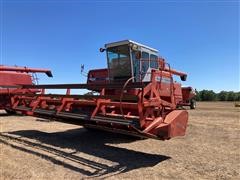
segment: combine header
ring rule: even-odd
[[[187,75],[171,68],[169,64],[162,58],[158,56],[158,51],[154,49],[130,40],[127,40],[118,42],[106,44],[105,47],[100,49],[101,52],[106,51],[108,63],[108,69],[89,70],[87,84],[66,84],[30,85],[28,84],[19,86],[19,90],[30,89],[36,89],[35,93],[24,93],[19,91],[11,95],[11,106],[12,110],[22,112],[23,114],[47,118],[51,118],[68,123],[78,124],[88,128],[93,128],[136,136],[165,140],[173,137],[185,135],[189,113],[185,110],[177,110],[177,107],[183,100],[181,84],[174,81],[173,76],[179,76],[182,80],[186,80]],[[71,89],[87,89],[93,92],[86,95],[71,94]],[[66,89],[66,94],[46,94],[45,89]]]
[[[0,109],[5,109],[9,114],[14,113],[14,112],[11,107],[11,97],[16,93],[31,93],[29,94],[40,92],[39,90],[35,89],[24,89],[18,87],[21,85],[32,85],[37,83],[37,77],[35,73],[46,73],[48,77],[52,77],[52,72],[48,69],[43,69],[31,68],[15,66],[6,66],[0,65]]]

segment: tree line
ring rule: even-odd
[[[196,97],[195,97],[197,101],[240,101],[240,92],[228,91],[222,91],[218,93],[216,93],[212,90],[204,90],[200,91],[196,91]]]

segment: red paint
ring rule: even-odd
[[[169,64],[166,63],[164,59],[160,58],[158,60],[159,68],[151,70],[151,78],[149,82],[142,82],[134,83],[131,78],[126,81],[109,82],[108,69],[89,70],[87,84],[71,84],[49,85],[31,85],[32,81],[29,72],[37,72],[37,69],[25,68],[17,68],[14,73],[14,68],[2,68],[1,76],[5,78],[0,80],[0,85],[4,86],[19,85],[19,87],[11,88],[5,88],[0,94],[1,102],[0,107],[5,108],[10,108],[15,111],[20,111],[24,114],[34,116],[39,116],[47,118],[52,118],[69,123],[79,124],[88,127],[98,128],[110,131],[163,140],[169,139],[173,137],[185,135],[188,119],[188,114],[186,110],[177,110],[177,106],[181,106],[192,97],[191,91],[186,88],[182,88],[180,83],[175,82],[172,75],[180,76],[182,80],[186,78],[186,73],[171,69]],[[92,90],[99,93],[99,95],[90,94],[86,95],[71,94],[71,89],[85,89]],[[45,94],[45,89],[66,89],[66,95],[54,94]],[[50,71],[40,69],[39,72],[43,72]]]
[[[19,93],[26,93],[26,92],[30,93],[34,93],[39,92],[39,90],[33,89],[23,89],[19,88],[19,86],[24,85],[32,85],[33,83],[33,78],[31,74],[29,73],[37,73],[35,72],[45,73],[51,76],[51,71],[47,69],[42,69],[32,68],[13,66],[4,66],[0,65],[0,109],[10,109],[11,107],[11,98],[12,94]]]

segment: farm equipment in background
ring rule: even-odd
[[[196,94],[195,89],[194,89],[191,87],[182,87],[182,101],[178,103],[178,107],[181,107],[188,106],[192,109],[195,109],[196,107],[196,102],[195,98]]]
[[[43,69],[31,68],[15,66],[6,66],[0,65],[0,109],[4,109],[8,114],[14,113],[14,112],[11,107],[11,98],[13,94],[18,93],[25,93],[34,94],[38,92],[40,92],[40,90],[34,89],[19,89],[20,84],[21,85],[32,85],[36,83],[37,83],[37,77],[35,73],[45,73],[48,77],[52,77],[52,72],[48,69]]]
[[[239,102],[235,102],[234,105],[236,107],[240,107],[240,103]]]
[[[87,84],[54,84],[36,85],[26,84],[19,87],[18,91],[11,95],[11,109],[15,111],[19,111],[24,114],[34,116],[54,119],[60,121],[81,125],[87,128],[93,128],[147,138],[153,138],[163,140],[169,139],[173,137],[185,135],[189,113],[185,110],[178,110],[177,107],[183,100],[183,92],[180,83],[174,82],[173,75],[179,76],[185,82],[187,74],[173,69],[163,58],[159,57],[157,50],[130,40],[116,42],[107,44],[99,50],[102,52],[106,51],[108,63],[108,69],[89,70]],[[46,94],[45,89],[66,89],[66,94]],[[76,94],[71,94],[71,89],[86,89],[92,92],[84,95]],[[20,90],[31,90],[35,89],[38,92],[30,93],[24,93]]]

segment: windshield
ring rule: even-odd
[[[129,46],[127,45],[122,45],[120,46],[112,47],[107,49],[107,53],[109,70],[110,79],[113,80],[126,80],[131,77],[131,64],[129,50]]]

